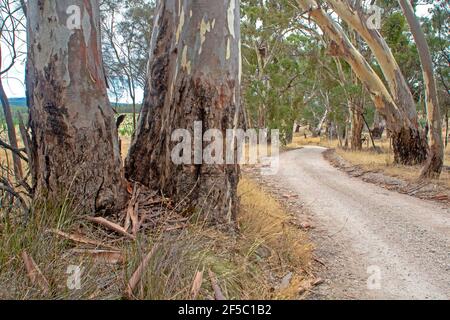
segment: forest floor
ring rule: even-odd
[[[305,147],[300,150],[289,151],[281,154],[279,175],[259,177],[260,183],[271,188],[274,193],[285,193],[292,203],[290,205],[302,209],[300,219],[309,223],[311,227],[311,238],[315,245],[316,261],[320,261],[323,266],[320,275],[326,282],[319,286],[311,298],[330,299],[450,299],[450,285],[448,279],[450,268],[450,211],[447,203],[422,200],[365,182],[358,178],[352,177],[332,166],[324,157],[325,148],[317,147]]]

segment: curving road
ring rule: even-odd
[[[313,241],[316,245],[316,255],[326,266],[321,276],[327,281],[313,293],[313,298],[344,299],[450,299],[450,209],[435,203],[429,202],[387,190],[351,177],[333,167],[324,159],[322,153],[326,150],[315,146],[281,154],[279,174],[269,178],[273,183],[281,185],[299,196],[315,229],[312,231]]]

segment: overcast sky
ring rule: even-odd
[[[3,76],[3,82],[5,90],[9,98],[17,98],[24,97],[25,95],[24,75],[25,71],[25,56],[21,56],[11,71],[7,74]],[[2,65],[6,65],[9,61],[10,57],[8,53],[7,48],[3,43],[1,43],[2,49],[3,61]],[[418,14],[421,16],[427,15],[429,6],[422,5],[418,7]],[[143,97],[143,92],[139,91],[137,94],[137,101],[141,101]],[[18,50],[24,52],[26,49],[25,43],[21,43]],[[130,98],[125,96],[120,102],[130,102]]]

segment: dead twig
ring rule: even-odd
[[[187,225],[179,225],[177,226],[166,228],[162,231],[169,232],[174,231],[182,229],[187,228]]]
[[[116,248],[107,244],[94,240],[88,238],[82,235],[64,233],[64,232],[57,230],[54,229],[46,231],[52,233],[61,237],[72,241],[78,243],[90,245],[100,248],[107,248],[113,250],[120,250]]]
[[[29,209],[27,205],[26,202],[22,196],[17,192],[14,189],[6,178],[0,178],[0,191],[3,191],[8,193],[19,201],[26,214],[28,217]]]
[[[0,147],[4,147],[3,148],[8,150],[12,152],[12,153],[16,155],[26,162],[28,162],[29,161],[27,157],[23,155],[24,154],[22,153],[26,151],[23,149],[16,149],[1,139],[0,140]]]
[[[318,258],[316,257],[314,257],[313,260],[318,263],[325,267],[326,267],[326,264]]]

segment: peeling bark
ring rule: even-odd
[[[178,202],[187,202],[191,208],[213,224],[232,224],[235,219],[238,203],[236,191],[238,182],[239,167],[235,165],[206,165],[194,161],[195,153],[191,165],[176,166],[171,160],[171,151],[178,142],[171,141],[171,136],[175,129],[187,129],[194,137],[194,122],[203,121],[203,133],[212,128],[220,130],[225,138],[225,130],[236,128],[239,123],[240,89],[240,30],[239,1],[235,0],[224,1],[212,0],[167,0],[160,2],[153,32],[148,70],[148,79],[143,106],[138,125],[126,163],[126,174],[129,179],[139,182],[147,186],[159,189]],[[206,142],[196,141],[204,146]]]
[[[100,21],[99,4],[97,0],[37,0],[28,2],[28,52],[27,75],[27,96],[30,109],[30,124],[32,131],[32,164],[36,195],[58,200],[68,194],[85,213],[99,212],[109,213],[122,207],[126,200],[126,192],[114,114],[107,96],[105,77],[103,71],[100,40]],[[66,11],[74,4],[81,9],[81,23],[78,29],[69,29],[67,23],[69,16]]]

